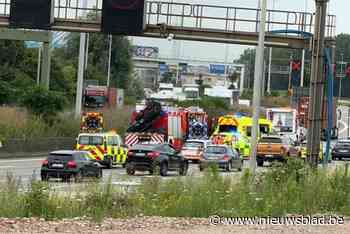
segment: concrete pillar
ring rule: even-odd
[[[41,78],[40,85],[45,88],[48,89],[49,89],[50,80],[50,76],[51,58],[51,43],[49,42],[44,42],[43,45],[42,61],[41,72]]]

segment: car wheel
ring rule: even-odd
[[[108,169],[112,169],[113,167],[113,162],[111,157],[109,157],[107,167]]]
[[[163,176],[167,176],[168,168],[168,167],[167,163],[163,162],[162,164],[161,162],[160,169],[160,175]]]
[[[232,169],[232,163],[230,160],[228,163],[227,161],[226,170],[228,172],[230,172]]]
[[[123,163],[122,166],[122,168],[125,168],[126,167],[126,163]]]
[[[341,162],[342,158],[342,157],[338,157],[338,158]]]
[[[183,176],[187,175],[188,169],[188,163],[186,160],[181,167],[179,169],[179,175]]]
[[[128,175],[134,175],[135,173],[135,169],[133,165],[129,164],[127,164],[126,167],[126,171]]]
[[[260,167],[262,167],[264,163],[264,160],[260,159],[257,159],[257,165]]]
[[[41,180],[44,181],[48,181],[49,180],[49,176],[46,174],[41,174]]]
[[[79,170],[74,176],[74,181],[77,183],[81,182],[83,177],[82,174],[83,173]]]
[[[103,173],[101,168],[100,171],[99,169],[96,175],[97,176],[95,177],[99,179],[103,177]]]

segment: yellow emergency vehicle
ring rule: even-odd
[[[249,117],[240,117],[239,120],[238,130],[243,134],[249,138],[251,137],[252,132],[253,118]],[[259,130],[260,134],[258,135],[264,134],[264,135],[273,133],[272,132],[272,122],[269,120],[264,118],[260,118],[259,121]]]
[[[243,158],[245,158],[249,157],[251,148],[249,140],[246,136],[239,131],[239,123],[240,125],[239,119],[232,115],[224,115],[226,116],[221,116],[218,120],[218,122],[214,132],[211,138],[214,144],[225,144],[230,146],[238,151]]]
[[[105,133],[80,133],[77,139],[76,149],[79,150],[90,151],[90,158],[97,160],[101,164],[107,166],[107,168],[111,168],[115,165],[120,165],[125,166],[126,158],[127,158],[128,148],[122,144],[122,139],[116,132],[112,131]]]

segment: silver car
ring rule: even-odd
[[[221,169],[223,169],[227,171],[231,171],[232,169],[236,169],[241,172],[243,165],[243,159],[241,159],[239,154],[236,150],[231,148],[231,147],[224,145],[210,145],[205,149],[203,157],[200,161],[199,166],[200,171],[204,170],[206,168],[210,165],[215,164]]]

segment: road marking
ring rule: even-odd
[[[3,169],[14,168],[14,166],[0,166],[0,169]]]
[[[343,125],[344,127],[340,132],[339,130],[339,134],[341,134],[347,130],[348,128],[347,124],[343,121],[341,120],[339,120],[339,123]]]
[[[15,160],[17,159],[4,160],[0,160],[0,163],[6,163],[17,162],[21,162],[36,161],[41,161],[45,159],[46,158],[33,158],[29,159],[23,159]]]

